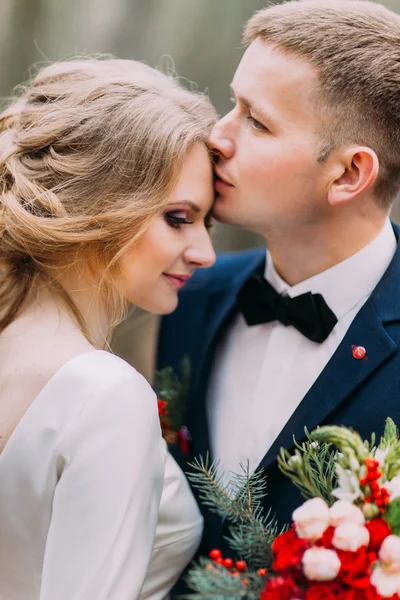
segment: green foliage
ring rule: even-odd
[[[386,420],[385,425],[384,433],[381,439],[379,446],[381,449],[385,449],[395,444],[399,441],[399,434],[398,429],[396,425],[392,419],[388,417]]]
[[[153,386],[158,398],[162,399],[168,403],[168,422],[173,431],[177,431],[182,427],[183,423],[184,405],[188,393],[191,371],[190,360],[185,355],[180,364],[180,372],[177,376],[170,365],[160,370],[156,371]]]
[[[366,441],[364,442],[358,433],[349,428],[342,426],[323,426],[315,429],[310,436],[315,442],[334,444],[344,456],[348,456],[353,455],[361,465],[370,454],[372,445]]]
[[[225,482],[225,476],[219,472],[218,462],[209,465],[207,456],[206,461],[202,458],[197,459],[191,466],[194,472],[188,474],[188,478],[192,481],[193,485],[199,489],[199,494],[203,504],[230,522],[229,536],[226,538],[231,548],[235,550],[240,557],[246,560],[249,567],[253,569],[262,568],[269,568],[272,562],[271,544],[279,532],[276,521],[269,513],[264,516],[261,501],[266,496],[266,481],[264,473],[260,472],[250,475],[248,467],[241,466],[243,473],[233,475],[229,483]]]
[[[384,464],[384,479],[389,481],[400,472],[400,446],[399,433],[397,427],[391,418],[387,418],[384,433],[379,446],[380,449],[386,452]]]
[[[257,600],[265,584],[265,580],[256,575],[247,572],[238,577],[233,577],[229,571],[208,559],[200,558],[198,563],[190,570],[185,579],[190,589],[194,590],[195,594],[185,594],[184,598],[187,599],[209,598],[213,600],[240,600],[244,598],[247,600]],[[242,581],[243,577],[248,582],[245,586]]]
[[[282,447],[278,459],[278,465],[281,472],[287,476],[300,491],[302,495],[306,500],[317,496],[322,498],[331,506],[335,500],[332,493],[336,480],[335,470],[337,453],[332,449],[332,445],[327,442],[320,443],[313,440],[306,428],[304,429],[308,440],[299,445],[294,438],[295,449],[295,453],[292,455]]]
[[[393,534],[396,535],[400,535],[400,498],[395,498],[390,504],[387,510],[386,510],[384,518],[389,525]]]

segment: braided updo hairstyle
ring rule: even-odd
[[[74,265],[94,263],[99,266],[98,291],[113,326],[122,318],[126,305],[117,285],[118,260],[125,250],[141,237],[153,218],[162,212],[177,182],[185,158],[194,144],[205,144],[216,117],[214,109],[204,95],[183,89],[175,78],[132,60],[81,58],[57,63],[43,69],[0,116],[0,332],[15,319],[30,291],[38,284],[50,285],[67,303],[84,334],[88,336],[83,319],[66,292],[57,281],[57,274]]]

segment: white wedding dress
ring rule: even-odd
[[[155,600],[164,598],[196,551],[202,531],[202,519],[184,475],[168,452],[161,437],[155,395],[143,377],[124,361],[106,352],[94,350],[74,358],[61,367],[45,386],[24,415],[0,455],[0,600],[131,600],[148,598]]]

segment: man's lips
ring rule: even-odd
[[[230,183],[229,179],[224,176],[220,173],[215,170],[215,186],[218,187],[225,187],[227,186],[232,187],[233,185],[234,184]]]
[[[163,273],[163,274],[171,284],[172,284],[178,289],[182,288],[185,284],[190,278],[192,276],[188,275],[184,275],[168,273]]]

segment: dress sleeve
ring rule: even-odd
[[[62,435],[57,456],[60,477],[54,493],[51,519],[45,550],[41,586],[40,600],[134,600],[139,597],[151,556],[163,483],[165,459],[165,448],[161,436],[155,396],[147,382],[131,368],[127,377],[126,372],[113,384],[104,386],[102,392],[94,388]]]

